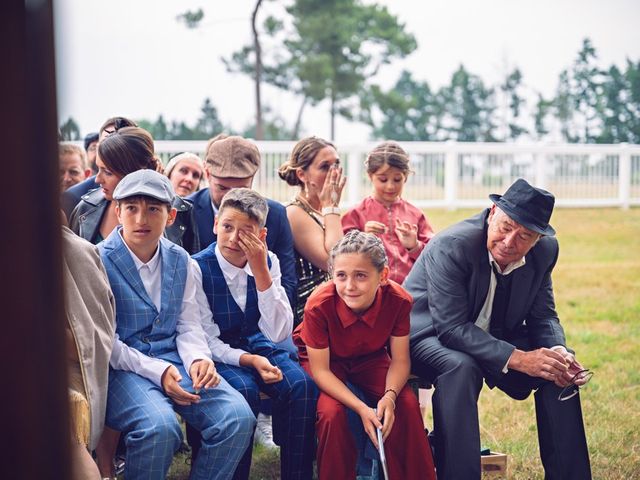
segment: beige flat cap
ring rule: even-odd
[[[252,142],[240,136],[230,136],[223,139],[211,143],[206,154],[206,163],[208,164],[210,173],[214,176],[222,178],[246,178],[254,176],[260,164],[260,154],[256,145]]]

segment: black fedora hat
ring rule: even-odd
[[[503,195],[493,194],[489,195],[490,200],[513,220],[527,228],[542,235],[555,235],[555,231],[552,226],[548,223],[554,207],[555,199],[552,193],[545,190],[534,187],[525,180],[521,178],[515,181],[507,190]]]

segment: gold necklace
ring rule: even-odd
[[[308,200],[304,198],[301,194],[298,194],[296,198],[299,202],[303,204],[310,210],[314,213],[318,215],[323,216],[322,215],[321,211],[313,207]]]

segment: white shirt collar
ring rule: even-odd
[[[159,242],[153,257],[146,263],[142,262],[136,255],[129,247],[123,237],[122,239],[124,244],[127,249],[131,255],[135,266],[138,272],[139,272],[142,267],[146,266],[153,275],[160,263],[161,254],[160,256],[160,244]],[[118,232],[122,238],[122,228]]]
[[[519,260],[510,263],[503,271],[499,265],[495,260],[490,251],[488,251],[488,256],[490,265],[495,266],[498,272],[503,275],[508,275],[518,268],[522,267],[526,264],[526,260],[524,256]]]
[[[223,271],[224,275],[231,279],[233,279],[243,271],[246,275],[253,276],[252,272],[249,265],[248,260],[244,267],[240,268],[233,265],[224,258],[219,249],[219,247],[216,243],[215,252],[216,256],[222,271]]]

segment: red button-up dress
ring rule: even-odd
[[[368,404],[375,405],[384,393],[390,360],[386,347],[391,336],[405,336],[409,334],[409,315],[412,303],[411,296],[394,281],[379,287],[372,306],[361,315],[354,313],[337,294],[334,283],[330,281],[318,287],[308,299],[305,309],[303,322],[294,331],[294,341],[298,347],[301,364],[306,371],[311,374],[306,348],[330,349],[330,370],[343,382],[349,382],[359,387],[367,398]],[[410,388],[405,385],[396,400],[395,421],[389,436],[385,442],[385,448],[390,478],[396,479],[435,479],[435,471],[417,400]],[[354,439],[348,425],[345,406],[322,391],[318,399],[316,428],[318,439],[317,461],[320,480],[330,480],[355,478],[357,454]]]

